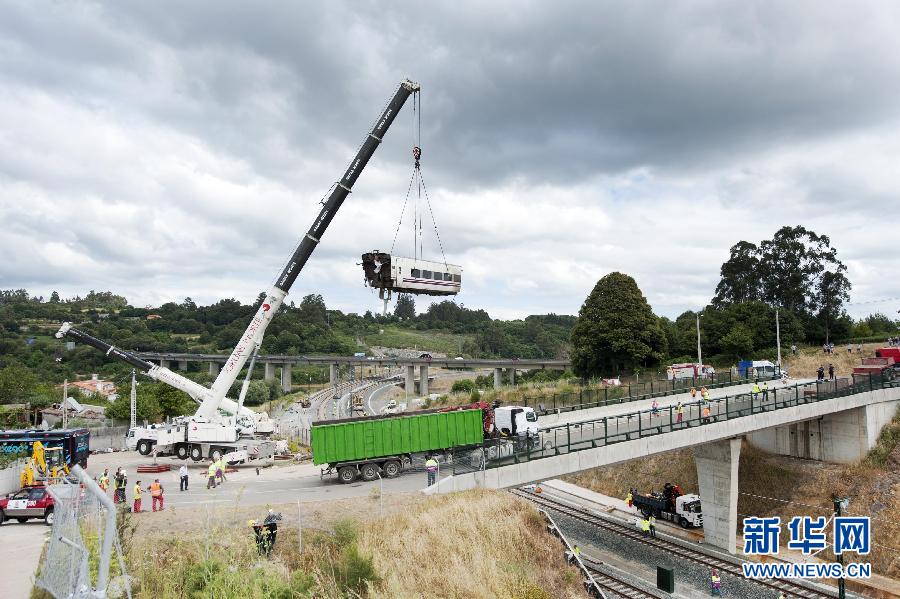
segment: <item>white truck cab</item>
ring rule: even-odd
[[[495,428],[502,433],[511,436],[535,436],[539,434],[538,417],[534,409],[530,407],[510,406],[501,406],[494,409],[495,423]]]
[[[685,494],[676,498],[676,515],[680,522],[682,518],[687,521],[690,526],[699,528],[703,526],[703,521],[701,507],[701,503],[699,495],[693,494]]]

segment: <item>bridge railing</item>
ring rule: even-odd
[[[895,380],[892,371],[879,375],[855,375],[851,378],[821,381],[772,388],[767,391],[741,393],[705,401],[688,402],[656,409],[649,409],[551,427],[528,439],[493,439],[486,441],[482,449],[453,452],[453,474],[494,468],[669,433],[749,416],[832,399],[869,391],[900,386],[900,380]]]
[[[567,392],[547,394],[529,395],[526,391],[516,403],[532,407],[541,415],[554,414],[632,402],[686,393],[693,387],[699,392],[703,386],[710,390],[758,382],[781,380],[780,372],[773,375],[745,377],[735,376],[730,371],[710,377],[670,380],[660,380],[629,384],[616,387],[587,387]]]

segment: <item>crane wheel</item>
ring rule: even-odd
[[[176,455],[179,459],[184,460],[188,458],[188,449],[184,444],[179,444],[176,448]]]
[[[189,451],[190,457],[193,461],[197,462],[201,461],[203,457],[201,448],[198,446],[192,446]]]
[[[145,456],[150,454],[152,450],[152,442],[146,440],[142,440],[138,442],[137,447],[138,453]]]

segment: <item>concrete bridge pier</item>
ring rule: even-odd
[[[408,365],[406,368],[405,387],[407,394],[411,395],[415,394],[415,365]]]
[[[169,360],[162,360],[161,358],[160,363],[160,367],[165,368],[170,368],[171,363],[170,362]]]
[[[187,360],[181,360],[178,362],[178,366],[179,370],[183,371],[187,371],[188,367],[188,363]]]
[[[741,444],[741,438],[732,438],[695,447],[694,452],[698,478],[699,494],[702,499],[703,525],[705,543],[725,550],[732,554],[736,553],[736,538],[738,487],[738,468]]]
[[[282,365],[281,374],[281,388],[284,393],[290,393],[292,390],[292,365],[286,363]]]
[[[499,390],[502,385],[502,368],[494,368],[494,386],[495,390]]]
[[[211,377],[217,377],[219,373],[220,369],[220,365],[216,362],[208,362],[208,372]]]
[[[514,367],[508,369],[509,375],[509,384],[512,386],[516,385],[515,384],[516,370]]]
[[[275,380],[275,364],[268,362],[264,362],[264,379],[266,382]]]
[[[422,364],[419,368],[420,374],[420,378],[419,389],[421,396],[426,397],[429,393],[428,364]]]
[[[329,380],[332,387],[336,386],[339,382],[339,365],[336,363],[331,363],[329,371]]]

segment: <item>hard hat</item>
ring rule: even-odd
[[[247,523],[248,527],[252,527],[256,525],[257,524],[256,520],[250,519]]]

